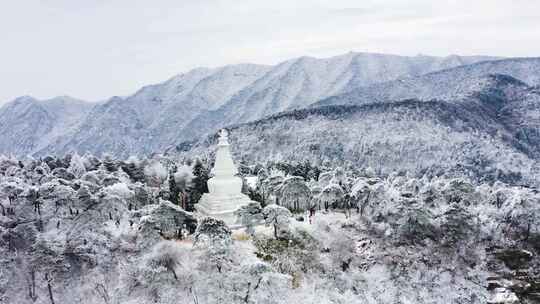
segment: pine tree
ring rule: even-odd
[[[145,182],[144,167],[138,160],[133,160],[126,162],[120,162],[120,166],[128,175],[133,181],[134,182]]]
[[[118,170],[118,165],[114,158],[110,155],[109,154],[105,154],[103,162],[104,167],[110,172],[114,172]]]
[[[178,205],[180,204],[179,199],[180,190],[176,183],[174,176],[174,174],[177,170],[176,166],[172,166],[174,167],[169,171],[169,180],[170,194],[170,199],[173,204]]]
[[[189,209],[193,208],[193,205],[197,203],[200,199],[204,193],[208,193],[208,189],[207,182],[209,178],[209,171],[200,159],[196,158],[192,171],[194,177],[192,181],[191,187],[189,189]]]
[[[209,171],[204,165],[200,159],[197,159],[193,168],[193,174],[195,177],[193,182],[194,186],[195,189],[200,193],[208,193],[208,189],[207,182],[209,178]]]

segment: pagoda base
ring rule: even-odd
[[[247,205],[252,202],[249,197],[241,193],[232,195],[221,195],[217,196],[208,193],[204,193],[200,200],[195,206],[195,208],[200,216],[207,216],[222,220],[231,228],[243,227],[235,213],[240,207]]]

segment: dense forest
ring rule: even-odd
[[[11,303],[288,303],[295,302],[356,303],[405,302],[426,303],[474,303],[512,299],[532,304],[539,299],[540,195],[536,189],[497,182],[479,182],[463,177],[426,174],[422,176],[403,171],[382,175],[370,167],[334,167],[328,163],[270,161],[262,164],[238,160],[240,174],[245,182],[244,190],[255,202],[237,211],[244,229],[232,231],[221,221],[210,218],[199,218],[190,211],[204,192],[207,179],[212,176],[212,153],[197,158],[156,155],[148,159],[117,160],[110,156],[99,159],[90,155],[69,154],[62,158],[46,157],[38,159],[2,157],[0,161],[0,264],[0,303]]]

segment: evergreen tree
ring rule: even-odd
[[[197,158],[193,167],[193,172],[194,178],[193,182],[194,188],[200,192],[201,194],[204,193],[208,193],[208,189],[207,182],[209,178],[209,172],[208,168],[205,167],[201,160]]]
[[[175,181],[175,186],[178,190],[179,205],[184,209],[188,211],[193,211],[193,202],[191,199],[191,194],[193,185],[193,181],[194,177],[192,172],[192,168],[183,164],[182,166],[178,167],[177,172],[175,172],[173,176]]]
[[[170,196],[170,200],[173,204],[178,205],[180,204],[179,198],[180,190],[176,183],[174,176],[177,170],[176,166],[173,166],[169,172],[169,178]]]
[[[105,154],[104,157],[104,159],[102,163],[109,172],[114,172],[118,170],[118,165],[115,159],[109,154]]]
[[[189,190],[189,194],[190,208],[199,201],[201,197],[204,193],[208,193],[208,189],[207,182],[209,178],[209,170],[206,168],[201,160],[197,158],[195,161],[193,168],[193,173],[194,179],[193,177],[192,185]]]
[[[128,175],[133,181],[134,182],[139,182],[143,183],[145,181],[144,168],[138,164],[134,162],[121,162],[121,167]]]

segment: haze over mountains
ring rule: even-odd
[[[479,70],[473,63],[498,59],[493,57],[468,57],[456,56],[440,57],[420,56],[410,57],[364,53],[349,53],[344,55],[321,59],[303,57],[287,61],[274,66],[247,64],[232,65],[213,69],[199,68],[174,77],[162,83],[144,87],[133,95],[126,97],[114,97],[102,103],[90,104],[66,97],[60,97],[45,101],[39,101],[29,97],[18,98],[0,108],[0,153],[27,154],[42,155],[51,153],[60,154],[73,151],[81,153],[90,152],[98,155],[108,152],[120,157],[158,152],[186,140],[190,140],[215,131],[219,127],[256,120],[279,112],[308,107],[323,99],[368,87],[384,86],[396,79],[407,79],[411,81],[430,73],[462,66],[469,66],[475,71]],[[533,59],[523,59],[519,65],[510,60],[505,64],[513,68],[503,68],[504,64],[485,65],[477,74],[481,75],[507,69],[511,74],[531,85],[538,84],[538,62]],[[533,71],[537,76],[519,77]]]

